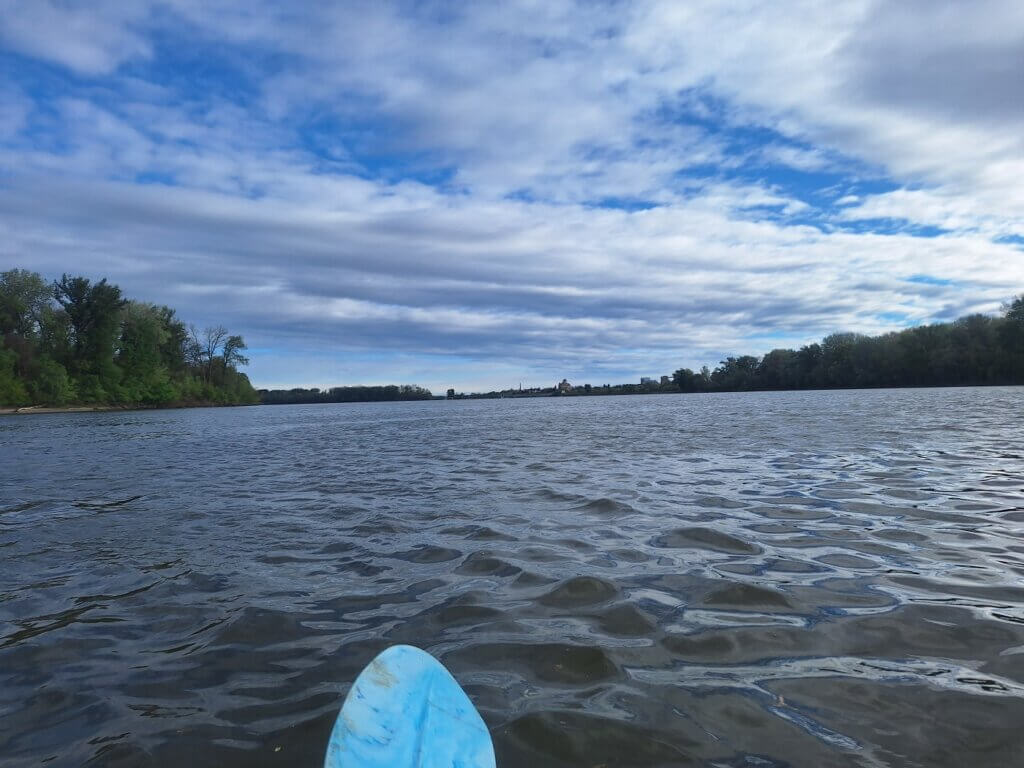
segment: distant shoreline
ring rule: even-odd
[[[571,392],[558,395],[508,395],[504,396],[468,394],[450,398],[438,396],[422,400],[381,400],[278,403],[199,403],[195,402],[153,405],[87,405],[0,407],[0,417],[5,416],[40,414],[126,412],[199,408],[230,408],[287,405],[353,405],[361,403],[427,402],[432,401],[518,399],[621,397],[640,395],[697,395],[759,393],[881,391],[889,390],[944,389],[984,389],[1014,387],[1024,387],[1020,384],[971,384],[967,385],[930,385],[875,387],[835,387],[825,388],[726,390],[707,392],[694,392],[672,391],[596,393]]]
[[[504,392],[472,393],[459,393],[452,397],[437,396],[432,399],[445,401],[468,400],[520,399],[620,397],[648,395],[655,396],[754,393],[869,391],[924,389],[944,389],[1024,387],[1024,383],[1002,382],[1000,383],[889,385],[881,386],[838,386],[824,387],[728,389],[706,390],[654,389],[636,391],[606,390],[595,388],[590,391],[585,391],[580,388],[558,393],[549,390],[533,393]]]

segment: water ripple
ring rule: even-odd
[[[394,642],[414,642],[439,656],[465,686],[491,728],[502,768],[582,765],[939,766],[1015,764],[1024,705],[1024,460],[1015,448],[1022,426],[1019,388],[741,394],[480,402],[441,402],[32,416],[7,420],[0,434],[0,720],[0,752],[8,765],[199,766],[318,765],[336,710],[353,677],[373,655]]]

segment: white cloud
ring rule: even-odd
[[[728,212],[743,207],[747,192],[741,189],[730,205],[727,188],[692,201],[636,213],[564,205],[480,202],[467,197],[458,202],[422,190],[366,184],[342,207],[233,196],[121,184],[54,185],[44,179],[0,195],[0,218],[21,223],[9,242],[13,253],[32,253],[30,266],[54,275],[70,266],[93,275],[110,274],[132,295],[177,306],[185,317],[201,323],[222,321],[243,330],[254,347],[330,348],[337,351],[379,350],[504,361],[528,369],[587,371],[636,365],[635,358],[701,363],[729,351],[757,351],[744,338],[768,331],[807,341],[839,328],[871,332],[887,328],[877,315],[898,310],[919,318],[998,307],[1020,273],[1018,250],[975,236],[926,241],[908,236],[854,235],[738,218]],[[905,278],[925,273],[972,286],[969,292],[947,286],[924,292]]]
[[[99,75],[109,73],[126,61],[136,58],[148,58],[152,52],[150,42],[134,27],[148,14],[146,4],[101,0],[59,2],[52,0],[4,0],[0,5],[0,42],[23,54],[55,62],[85,75]]]
[[[0,97],[1,257],[54,275],[65,270],[108,275],[136,296],[169,303],[199,323],[223,321],[244,331],[253,347],[293,346],[352,355],[374,348],[406,360],[412,354],[563,374],[623,370],[657,374],[667,365],[698,364],[728,351],[764,351],[747,339],[768,335],[808,341],[834,329],[887,330],[882,313],[897,311],[921,320],[996,308],[1024,282],[1020,251],[992,239],[1024,232],[1024,115],[1015,74],[1024,35],[1024,15],[1017,3],[747,2],[724,7],[720,2],[433,4],[336,3],[297,10],[275,4],[170,0],[147,5],[8,2],[0,5],[0,41],[12,50],[66,66],[79,78],[56,96],[35,94],[27,84]],[[156,29],[164,45],[180,44],[232,68],[256,89],[187,90],[160,70]],[[848,175],[836,188],[839,208],[815,209],[773,179],[766,165]],[[880,218],[953,230],[940,238],[843,230],[840,225]],[[864,168],[898,188],[878,195],[859,187]],[[443,183],[417,181],[419,164],[452,170]],[[630,212],[597,206],[607,200],[654,203],[656,208]],[[316,148],[303,130],[315,118],[327,126]],[[836,227],[823,232],[791,219],[812,214]],[[286,383],[256,351],[254,371]],[[951,285],[907,283],[913,275],[935,275]]]

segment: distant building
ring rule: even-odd
[[[660,383],[662,386],[666,386],[670,384],[672,379],[667,375],[662,375],[660,378]]]
[[[454,388],[449,388],[447,391],[447,399],[455,399],[456,395],[455,390]]]
[[[655,378],[647,377],[640,377],[640,385],[652,385],[656,384]]]
[[[557,390],[561,393],[565,394],[571,392],[573,388],[571,384],[564,378],[557,386]]]

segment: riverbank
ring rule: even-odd
[[[102,404],[90,405],[44,406],[0,407],[0,416],[7,416],[33,414],[71,413],[158,410],[172,410],[190,408],[239,407],[260,405],[257,403],[225,403],[203,402],[178,402],[180,403],[153,405],[108,405]]]
[[[0,409],[0,415],[14,415],[34,413],[61,413],[84,412],[115,410],[121,410],[121,408],[116,406],[74,406],[60,407],[38,406],[26,406],[16,408],[4,407]]]

